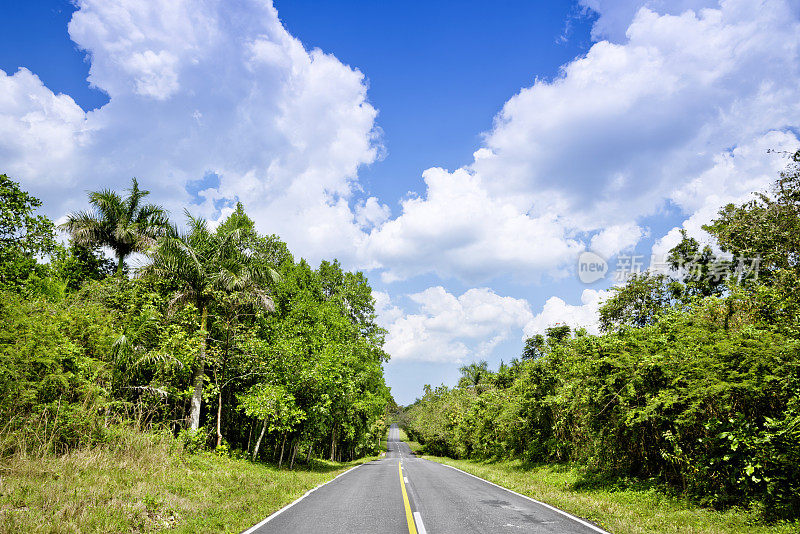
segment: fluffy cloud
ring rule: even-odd
[[[624,250],[638,243],[640,239],[646,236],[647,232],[636,224],[630,223],[625,224],[613,225],[603,229],[591,239],[590,245],[590,249],[595,252],[606,258],[610,257],[617,252]]]
[[[16,177],[35,177],[44,185],[55,188],[60,181],[59,169],[71,164],[74,153],[87,141],[90,134],[84,112],[68,95],[56,95],[44,86],[36,75],[23,68],[11,77],[0,69],[0,129],[3,133],[0,143],[0,159],[6,167],[1,171]]]
[[[628,28],[638,11],[643,7],[656,12],[677,15],[689,10],[697,11],[704,8],[712,8],[718,5],[718,0],[579,0],[580,5],[594,12],[597,17],[592,29],[592,37],[596,40],[605,39],[614,42],[624,42]]]
[[[372,260],[385,267],[387,281],[429,272],[470,281],[508,274],[537,279],[542,272],[557,272],[573,262],[575,251],[588,244],[599,246],[607,256],[631,246],[647,234],[639,221],[660,212],[672,198],[691,216],[702,207],[679,198],[677,191],[707,177],[732,148],[754,146],[766,136],[793,138],[790,128],[800,126],[800,101],[796,81],[799,74],[800,30],[795,4],[781,0],[726,0],[716,9],[684,10],[707,3],[672,5],[667,13],[652,10],[666,7],[657,1],[623,16],[600,0],[586,4],[600,11],[599,29],[616,15],[626,23],[626,36],[621,43],[596,42],[585,56],[565,65],[555,80],[539,80],[507,101],[471,164],[451,172],[433,168],[425,172],[426,195],[404,201],[402,215],[373,230],[365,248]],[[757,166],[764,167],[769,156],[762,151]]]
[[[490,357],[494,349],[501,343],[509,339],[523,338],[539,333],[544,333],[545,329],[558,323],[567,324],[574,328],[585,328],[592,334],[599,333],[598,310],[608,291],[583,289],[580,305],[572,305],[557,297],[551,297],[544,304],[540,313],[534,315],[527,300],[501,296],[489,288],[470,289],[458,297],[439,285],[409,296],[417,309],[408,314],[392,303],[388,293],[373,292],[381,325],[388,330],[385,348],[394,361],[411,360],[461,363],[465,361]]]
[[[787,162],[784,152],[792,153],[797,150],[800,142],[793,133],[771,131],[749,143],[715,157],[713,166],[692,180],[673,191],[670,195],[671,201],[685,213],[690,215],[679,228],[674,228],[654,243],[651,253],[656,256],[663,256],[680,241],[680,229],[686,230],[689,235],[704,243],[713,244],[714,240],[701,227],[715,218],[720,208],[730,203],[739,204],[753,198],[753,192],[768,191],[781,170],[786,166]]]
[[[468,359],[487,357],[497,345],[508,338],[514,330],[519,330],[533,318],[527,301],[499,295],[487,288],[471,289],[457,297],[438,285],[409,296],[418,308],[416,313],[404,314],[396,307],[388,303],[384,295],[379,295],[377,306],[384,325],[389,331],[385,348],[394,360],[411,360],[461,362]]]
[[[628,29],[628,41],[622,46],[603,41],[595,44],[585,56],[564,67],[562,75],[551,83],[542,81],[520,92],[505,105],[486,141],[493,155],[472,164],[495,194],[505,194],[509,187],[534,196],[534,202],[559,207],[576,227],[586,230],[625,223],[655,212],[678,184],[686,183],[715,165],[715,157],[734,147],[749,143],[770,130],[782,130],[800,121],[800,101],[796,87],[800,46],[800,24],[785,1],[766,2],[754,11],[752,1],[736,0],[725,2],[719,10],[688,11],[679,16],[663,15],[642,8]]]
[[[0,147],[5,172],[21,180],[25,187],[44,199],[51,215],[56,217],[85,204],[85,190],[125,183],[134,175],[153,193],[153,199],[166,205],[178,216],[186,203],[197,203],[191,210],[211,218],[224,214],[236,200],[242,200],[263,231],[279,233],[301,254],[315,258],[333,255],[352,260],[364,229],[383,221],[387,209],[374,199],[360,199],[361,208],[356,215],[349,206],[358,204],[357,168],[376,159],[379,147],[374,126],[376,111],[367,101],[364,75],[319,50],[308,51],[284,29],[271,3],[256,0],[206,1],[80,0],[69,26],[70,36],[91,60],[89,83],[109,94],[109,103],[86,114],[66,95],[55,95],[25,68],[12,75],[0,71],[0,124],[4,132]],[[195,197],[186,192],[186,187],[208,175],[218,178]]]
[[[558,297],[551,297],[545,303],[541,312],[533,317],[524,327],[524,332],[527,337],[539,333],[544,333],[547,328],[559,324],[566,324],[574,329],[584,328],[591,334],[599,334],[599,321],[598,310],[603,301],[608,295],[608,291],[600,290],[586,289],[582,292],[580,305],[570,305]]]
[[[413,197],[402,202],[403,213],[400,217],[388,222],[372,233],[367,244],[366,256],[379,259],[388,269],[384,272],[384,281],[390,281],[428,271],[446,277],[455,273],[467,280],[485,280],[498,274],[498,267],[519,277],[546,270],[575,256],[582,247],[576,241],[565,237],[556,216],[548,214],[532,217],[520,212],[515,205],[501,198],[493,197],[482,187],[479,176],[467,169],[460,169],[452,173],[439,168],[431,168],[423,174],[428,192],[425,198]]]

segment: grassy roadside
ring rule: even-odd
[[[406,442],[409,446],[412,452],[417,453],[422,447],[418,442],[414,441],[410,441],[405,431],[401,428],[399,428],[399,440]]]
[[[424,458],[452,466],[594,522],[613,534],[676,533],[747,533],[770,534],[796,533],[800,528],[799,523],[784,523],[773,525],[763,525],[755,512],[738,509],[721,512],[692,506],[683,501],[653,489],[628,488],[598,484],[591,486],[582,483],[584,479],[580,470],[573,467],[548,465],[529,467],[523,465],[521,461],[504,461],[484,462],[428,456]]]
[[[61,457],[4,459],[0,464],[0,532],[151,532],[169,529],[181,533],[208,532],[238,532],[255,524],[315,486],[370,458],[348,463],[317,462],[311,467],[296,467],[293,471],[209,454],[186,454],[173,438],[131,432],[120,437],[120,441],[111,446],[76,452]]]

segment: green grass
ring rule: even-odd
[[[742,533],[771,534],[795,533],[800,530],[800,523],[763,524],[755,511],[734,509],[723,512],[697,507],[652,487],[595,482],[589,484],[581,469],[560,465],[526,466],[520,461],[502,461],[484,462],[425,456],[425,458],[459,468],[467,472],[554,506],[595,523],[615,534],[674,533]]]
[[[418,442],[412,441],[406,441],[406,442],[409,446],[412,452],[416,453],[414,454],[419,454],[419,452],[422,448],[422,444],[421,446]]]
[[[312,467],[295,467],[294,471],[205,453],[188,455],[173,438],[126,431],[114,445],[43,458],[7,458],[0,462],[0,532],[149,532],[167,530],[184,533],[205,532],[239,532],[255,524],[315,486],[327,481],[347,469],[370,458],[348,463],[315,461]]]
[[[414,453],[416,454],[422,447],[418,442],[414,441],[410,441],[405,431],[401,428],[399,428],[399,436],[400,440],[406,442]]]

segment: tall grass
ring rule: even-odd
[[[152,532],[168,529],[180,532],[220,532],[241,531],[352,465],[318,461],[292,471],[208,453],[188,454],[181,442],[166,431],[144,432],[132,426],[112,426],[104,443],[74,449],[64,454],[47,453],[46,441],[38,448],[27,447],[0,460],[0,532]]]

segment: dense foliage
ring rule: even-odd
[[[477,363],[462,369],[463,378],[454,389],[426,387],[424,396],[405,410],[401,418],[408,433],[430,453],[461,458],[521,458],[533,462],[578,462],[592,473],[653,481],[706,504],[721,507],[734,505],[759,506],[767,518],[800,518],[800,334],[798,327],[800,196],[800,151],[771,192],[740,206],[728,205],[706,229],[717,238],[721,251],[748,258],[744,268],[728,256],[715,254],[687,236],[670,252],[671,275],[643,274],[616,288],[599,312],[604,335],[592,336],[580,331],[563,335],[563,325],[528,339],[521,358],[495,372]],[[720,283],[723,267],[737,274]]]
[[[135,181],[126,199],[110,191],[89,194],[96,213],[73,214],[65,226],[73,238],[68,247],[57,244],[53,223],[34,212],[40,203],[5,176],[0,176],[0,240],[0,454],[52,454],[107,441],[116,425],[130,423],[163,427],[182,437],[190,448],[215,448],[221,454],[237,453],[257,459],[294,463],[296,458],[322,457],[344,460],[375,452],[385,431],[385,410],[391,398],[382,373],[388,355],[382,350],[384,331],[377,326],[370,286],[362,273],[345,272],[336,260],[312,269],[304,260],[296,261],[279,237],[259,235],[240,206],[213,230],[204,220],[189,217],[185,233],[168,223],[160,207],[141,203],[146,194]],[[148,265],[129,276],[125,258],[137,251],[149,256]],[[117,262],[106,260],[99,247],[111,247]]]

